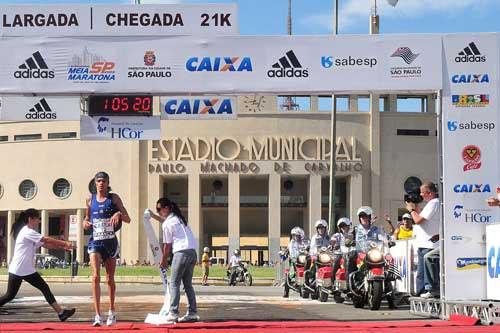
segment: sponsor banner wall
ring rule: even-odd
[[[487,270],[486,279],[487,277],[487,299],[492,300],[500,300],[500,224],[493,225],[486,225],[486,248]]]
[[[54,120],[63,121],[73,121],[80,120],[80,97],[20,97],[8,96],[0,98],[0,120],[5,121],[50,121]]]
[[[204,4],[200,5],[172,4],[116,5],[77,5],[65,4],[64,6],[56,5],[35,6],[31,5],[3,5],[0,9],[0,35],[7,36],[130,36],[201,35],[219,34],[224,35],[238,35],[238,29],[237,4]]]
[[[417,249],[414,245],[414,238],[406,240],[399,240],[395,241],[396,245],[388,250],[393,257],[395,264],[401,274],[401,278],[395,281],[396,291],[410,294],[414,294],[416,291],[416,279],[418,256]]]
[[[183,97],[164,97],[160,98],[160,105],[161,119],[181,119],[204,120],[236,119],[237,115],[237,111],[236,108],[237,102],[235,97],[212,96],[194,97],[185,96]]]
[[[444,227],[446,298],[450,300],[478,300],[486,298],[486,258],[485,254],[486,226],[499,220],[499,208],[487,206],[487,199],[496,195],[496,189],[499,180],[498,139],[499,114],[498,109],[498,54],[499,48],[497,34],[469,34],[467,35],[448,35],[444,37],[444,53],[445,59],[443,101],[443,155],[444,181],[443,185],[444,197]]]
[[[80,136],[81,140],[130,140],[134,141],[145,140],[159,140],[161,137],[161,130],[160,117],[156,116],[148,117],[143,117],[123,116],[125,117],[115,116],[110,117],[104,116],[97,117],[83,116],[82,115],[80,123]]]
[[[144,38],[139,37],[126,39],[111,37],[91,38],[32,38],[0,39],[0,52],[13,55],[4,58],[0,70],[0,93],[24,93],[28,92],[45,93],[148,93],[180,95],[192,94],[291,93],[324,93],[355,91],[434,90],[442,88],[442,61],[441,35],[396,35],[392,36],[277,36],[267,37],[243,36]]]

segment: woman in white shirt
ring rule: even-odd
[[[9,272],[7,290],[4,296],[0,297],[0,307],[9,302],[17,295],[23,280],[25,280],[33,286],[41,291],[49,305],[56,311],[60,320],[64,321],[70,317],[75,313],[75,309],[62,309],[58,304],[48,286],[41,276],[35,271],[35,259],[36,249],[41,246],[51,249],[58,248],[68,250],[72,250],[72,243],[48,237],[45,237],[36,231],[40,222],[40,217],[39,212],[35,209],[28,209],[22,212],[12,227],[12,235],[15,240],[14,254],[9,266]]]
[[[167,321],[176,322],[195,322],[200,320],[197,314],[196,296],[192,285],[193,271],[197,262],[196,243],[193,233],[187,224],[187,221],[176,204],[167,198],[160,198],[156,205],[157,215],[150,212],[152,217],[162,223],[163,237],[163,256],[160,265],[164,270],[168,268],[168,260],[170,252],[173,252],[171,280],[170,284],[171,292],[170,312],[167,316]],[[189,304],[188,310],[185,316],[179,318],[180,286],[182,280]]]

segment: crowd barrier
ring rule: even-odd
[[[417,253],[417,249],[414,245],[416,239],[412,238],[407,240],[397,240],[396,245],[390,248],[390,253],[393,257],[396,265],[400,272],[402,279],[396,281],[395,287],[397,292],[412,294],[415,294],[416,279],[418,258]]]

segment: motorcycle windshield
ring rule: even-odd
[[[377,240],[366,240],[361,244],[361,251],[367,253],[371,250],[373,249],[377,249],[382,253],[387,253],[386,249],[388,249],[386,240],[375,239]]]

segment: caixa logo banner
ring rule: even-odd
[[[161,119],[190,119],[194,120],[223,119],[234,119],[237,117],[236,102],[236,98],[216,96],[206,96],[202,97],[190,97],[160,98]]]
[[[143,140],[158,140],[161,138],[160,117],[156,117],[112,116],[100,116],[94,117],[86,116],[82,116],[80,122],[80,136],[81,140],[130,140],[134,141]]]

